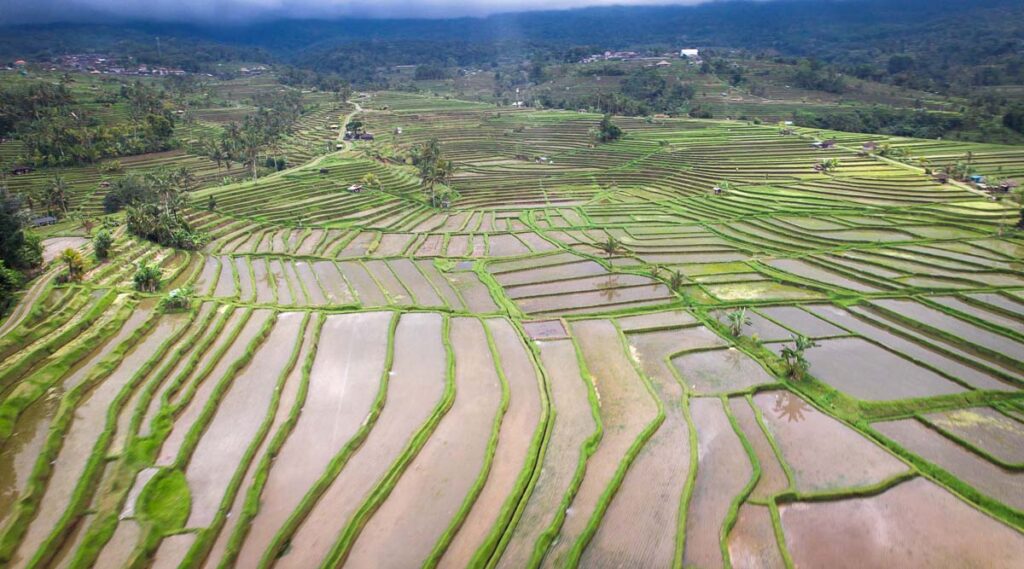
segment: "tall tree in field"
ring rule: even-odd
[[[48,185],[46,191],[46,195],[48,208],[51,214],[59,217],[63,217],[67,215],[69,208],[69,186],[62,176],[53,176]]]

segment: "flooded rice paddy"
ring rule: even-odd
[[[0,566],[9,567],[701,567],[1019,567],[1024,548],[1024,283],[1020,237],[996,227],[1009,211],[955,185],[939,185],[913,170],[844,149],[861,135],[841,135],[840,170],[827,176],[811,170],[822,152],[771,127],[729,122],[622,119],[625,140],[592,148],[585,137],[596,117],[578,113],[504,111],[412,93],[365,94],[363,120],[385,139],[400,125],[416,143],[433,136],[462,168],[453,181],[461,196],[450,209],[429,209],[409,176],[345,151],[331,157],[330,179],[344,188],[374,170],[389,191],[335,194],[307,181],[306,167],[262,181],[206,188],[223,211],[190,211],[189,222],[212,238],[202,252],[174,252],[118,233],[115,259],[92,267],[81,285],[39,285],[0,333]],[[144,258],[161,263],[165,287],[154,295],[131,288],[132,266]],[[557,158],[559,169],[518,168],[513,158],[520,143]],[[158,300],[170,285],[192,287],[196,299],[186,311],[163,311]],[[489,143],[466,143],[463,123]],[[724,177],[734,188],[720,196],[709,192]],[[63,238],[53,246],[91,247],[81,239]]]

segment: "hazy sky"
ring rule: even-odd
[[[269,17],[285,16],[294,18],[355,16],[360,17],[390,17],[394,18],[427,17],[479,16],[502,12],[555,9],[607,5],[640,5],[697,4],[707,0],[0,0],[0,23],[107,20],[111,18],[126,18],[159,21],[196,21],[208,23],[248,20]]]

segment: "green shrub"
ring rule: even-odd
[[[151,264],[144,261],[138,264],[136,272],[133,278],[135,289],[141,292],[155,292],[159,289],[162,272],[155,264]]]
[[[113,238],[110,232],[106,229],[102,229],[93,237],[93,243],[94,253],[97,259],[103,260],[108,258],[113,242]]]
[[[182,528],[188,519],[191,499],[187,482],[183,473],[179,470],[163,470],[155,475],[143,490],[139,498],[139,513],[141,517],[154,525],[158,532],[165,534]]]
[[[184,311],[191,308],[194,296],[194,290],[190,287],[184,287],[171,290],[168,294],[161,299],[160,306],[166,311],[172,312],[179,311]]]

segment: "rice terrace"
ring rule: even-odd
[[[51,220],[54,165],[5,174],[5,195],[29,196],[45,259],[0,321],[0,566],[97,568],[522,567],[1020,567],[1024,559],[1024,238],[1021,202],[998,196],[1024,178],[1024,146],[823,129],[765,117],[649,115],[497,104],[450,92],[357,88],[343,94],[281,85],[264,73],[210,82],[215,97],[173,124],[174,145],[143,149],[109,169],[101,159],[59,166],[64,213]],[[302,109],[279,140],[223,166],[201,140],[222,136],[246,116],[275,117],[239,102],[266,92],[290,92]],[[69,89],[101,102],[111,84],[81,73]],[[6,171],[26,158],[29,138],[0,141]],[[99,104],[115,125],[134,107]],[[130,201],[147,182],[159,201]],[[14,70],[0,74],[3,82],[27,81]],[[1008,188],[983,187],[985,179],[1007,181]],[[59,72],[31,72],[56,82]]]

